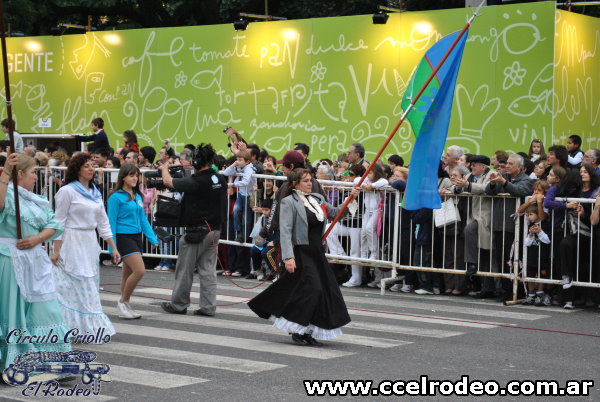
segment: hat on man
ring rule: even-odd
[[[474,155],[469,158],[469,162],[472,163],[481,163],[488,166],[490,165],[490,158],[484,155]]]
[[[286,152],[282,160],[278,161],[277,162],[277,163],[282,164],[288,163],[299,164],[304,164],[305,161],[303,156],[300,152],[292,150]]]

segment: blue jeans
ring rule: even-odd
[[[166,243],[161,241],[159,248],[161,254],[165,254],[170,255],[172,251],[173,243],[171,242],[166,242]],[[162,258],[158,265],[166,267],[170,269],[175,269],[175,260],[167,258]],[[172,234],[174,233],[174,228],[169,228],[164,227],[162,228]]]
[[[249,204],[249,200],[250,196],[245,196],[238,193],[234,207],[233,212],[233,219],[234,231],[243,233],[245,238],[249,236],[250,232],[252,229],[253,212]]]

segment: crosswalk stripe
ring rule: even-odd
[[[356,354],[353,352],[349,352],[330,349],[318,348],[305,348],[299,347],[290,343],[281,343],[275,344],[271,341],[267,341],[234,337],[219,335],[199,333],[161,328],[117,323],[113,323],[117,333],[144,336],[148,337],[205,344],[216,346],[249,350],[317,359],[331,359]]]
[[[444,338],[465,334],[462,332],[424,328],[403,326],[388,324],[382,324],[373,322],[353,321],[344,328],[353,328],[363,330],[370,330],[380,332],[387,332],[395,334],[401,334],[434,338]],[[101,293],[101,299],[105,302],[107,301],[116,302],[120,296],[103,293]],[[150,318],[160,314],[164,314],[161,309],[161,312],[157,312],[141,311],[144,318]],[[104,312],[111,314],[118,309],[109,306],[104,308]],[[231,307],[217,309],[218,313],[229,314]],[[141,301],[147,304],[150,299],[137,298],[137,301]],[[251,317],[254,315],[250,313],[247,315]],[[247,314],[236,314],[245,316]],[[234,311],[233,315],[236,315]]]
[[[109,374],[112,381],[122,382],[147,386],[155,388],[166,389],[211,381],[207,379],[180,375],[168,373],[121,366],[110,364],[110,370]]]
[[[496,317],[521,320],[536,320],[550,317],[547,315],[535,314],[502,310],[481,309],[470,307],[442,305],[440,304],[432,304],[428,302],[412,302],[402,300],[395,295],[386,299],[382,298],[369,298],[365,297],[343,296],[347,303],[353,302],[365,305],[387,306],[389,307],[392,302],[394,307],[415,309],[420,310],[433,310],[452,313],[470,315],[490,317]],[[156,288],[144,288],[139,290],[139,294],[166,295],[171,295],[172,291],[168,289]],[[243,302],[251,297],[227,295],[218,295],[217,300],[230,303]],[[199,298],[199,293],[191,291],[191,297]]]
[[[387,298],[369,298],[363,297],[343,296],[347,301],[365,304],[389,306],[392,302],[395,307],[402,307],[425,310],[432,310],[469,315],[496,317],[520,320],[536,320],[551,317],[547,315],[518,312],[494,309],[481,309],[477,308],[452,305],[435,304],[428,302],[414,302],[402,300],[396,296],[391,296]]]
[[[494,328],[500,325],[504,326],[513,324],[487,321],[472,321],[428,315],[413,315],[391,312],[363,311],[356,309],[350,308],[349,312],[351,316],[359,316],[416,322],[444,325],[477,328],[485,329]],[[224,314],[255,317],[255,315],[250,309],[244,308],[224,307],[218,310]],[[113,301],[118,300],[119,296],[113,295],[101,294],[101,298]],[[133,296],[133,301],[147,304],[150,299]],[[224,300],[233,300],[226,296]]]
[[[345,300],[350,301],[363,302],[365,298],[374,297],[380,300],[383,300],[382,304],[397,300],[422,301],[426,297],[410,293],[403,293],[399,295],[388,292],[385,296],[381,296],[378,288],[376,293],[369,292],[364,288],[345,288],[343,291]],[[467,305],[479,305],[491,307],[502,307],[500,302],[484,301],[480,299],[451,296],[435,295],[430,298],[430,301],[459,303]],[[240,281],[236,279],[236,282],[240,282],[240,286],[249,287],[246,289],[242,289],[230,283],[219,283],[219,288],[224,290],[241,291],[251,293],[250,297],[263,291],[267,287],[265,286],[249,289],[254,281]],[[558,305],[551,307],[542,307],[541,310],[545,312],[550,311],[554,313],[574,314],[579,310],[572,310],[564,309]],[[507,310],[522,310],[535,310],[538,314],[541,307],[535,306],[516,305],[509,307],[502,306]],[[546,316],[539,318],[548,318]],[[351,296],[353,294],[358,296]]]
[[[35,401],[49,401],[52,395],[44,396],[41,390],[46,388],[42,387],[36,396],[25,396],[21,393],[26,387],[17,387],[5,386],[0,388],[0,401],[26,401],[30,402]],[[117,399],[117,397],[102,395],[102,388],[99,395],[81,396],[55,396],[60,400],[66,400],[76,402],[102,402]],[[84,386],[78,383],[78,388],[88,388],[88,386]],[[73,387],[75,381],[67,385],[68,388]]]
[[[432,329],[415,327],[411,327],[396,325],[382,324],[360,321],[353,321],[344,328],[381,332],[387,332],[406,335],[434,338],[445,338],[464,334],[463,332]]]
[[[86,344],[81,346],[81,349],[89,350],[99,352],[101,357],[105,354],[116,354],[130,356],[135,356],[162,361],[191,365],[201,367],[214,368],[223,370],[247,373],[255,373],[273,370],[285,367],[285,365],[216,355],[179,350],[127,343],[117,342],[112,341],[108,344]]]
[[[509,325],[511,324],[484,322],[475,322],[456,320],[449,318],[434,316],[424,316],[404,315],[392,312],[384,312],[364,311],[353,309],[349,309],[350,317],[358,316],[396,320],[412,321],[417,322],[466,327],[479,328],[485,329],[488,328],[495,328],[498,324],[505,325]],[[246,316],[254,316],[254,313],[248,309],[228,307],[221,310],[223,314],[228,314]]]
[[[220,319],[212,317],[207,317],[183,315],[178,315],[161,313],[144,316],[153,320],[172,323],[178,323],[203,327],[211,327],[262,333],[268,332],[269,334],[287,336],[284,332],[272,328],[264,323],[259,323],[243,322]],[[409,344],[412,342],[398,340],[356,335],[344,334],[340,337],[335,339],[332,343],[341,343],[380,348],[389,348]],[[118,309],[113,307],[105,307],[104,312],[108,314],[118,314]]]

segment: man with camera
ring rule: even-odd
[[[179,178],[172,178],[166,165],[160,167],[164,185],[184,194],[181,203],[180,227],[185,227],[185,235],[181,238],[175,276],[176,283],[172,295],[171,302],[164,302],[160,305],[166,312],[176,314],[186,314],[190,303],[190,293],[193,282],[193,272],[197,266],[200,280],[200,308],[194,311],[194,315],[214,316],[216,309],[216,270],[217,250],[221,227],[226,218],[227,196],[227,182],[224,176],[216,173],[211,168],[215,153],[211,145],[200,144],[194,152],[192,161],[195,172],[191,177]]]

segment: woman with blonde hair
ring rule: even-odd
[[[4,371],[21,353],[43,351],[71,351],[70,343],[64,341],[69,330],[63,319],[57,297],[51,262],[42,246],[43,242],[51,240],[62,233],[62,228],[56,219],[47,199],[32,192],[38,177],[35,171],[35,159],[27,155],[13,153],[7,159],[5,167],[0,177],[0,371]],[[17,172],[22,236],[22,240],[17,240],[16,214],[11,174],[15,165]],[[13,338],[19,335],[33,336],[29,342],[16,342]],[[5,371],[4,380],[10,382],[10,376]],[[56,334],[56,343],[52,340]]]

